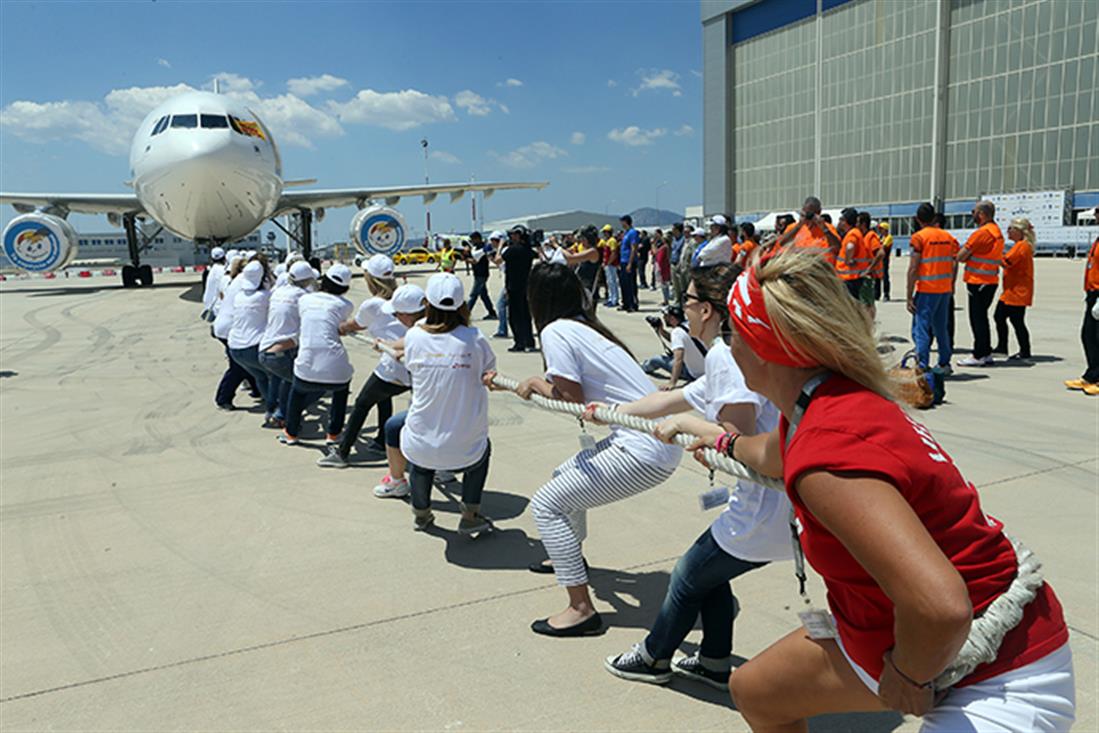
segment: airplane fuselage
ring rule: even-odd
[[[133,189],[146,212],[171,231],[184,238],[199,241],[232,241],[247,236],[273,214],[283,189],[280,155],[270,132],[255,113],[228,97],[206,92],[194,92],[175,97],[153,110],[140,125],[131,146],[130,159]]]

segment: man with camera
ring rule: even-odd
[[[685,382],[690,382],[704,374],[706,347],[700,340],[690,335],[683,310],[679,306],[671,305],[662,308],[662,319],[655,316],[646,316],[646,321],[654,330],[664,346],[665,354],[647,359],[642,365],[643,370],[650,375],[656,375],[660,372],[669,373],[669,381],[660,389],[665,391],[675,389],[681,379]]]
[[[841,246],[841,240],[835,228],[821,218],[822,204],[819,198],[811,196],[804,201],[798,222],[787,226],[774,245],[779,248],[791,243],[797,247],[826,249],[828,261],[834,265]]]

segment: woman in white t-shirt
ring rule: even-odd
[[[260,254],[245,266],[240,275],[241,286],[234,299],[233,306],[233,322],[228,335],[228,343],[231,358],[250,374],[266,406],[265,422],[271,422],[277,403],[277,395],[269,389],[267,372],[259,362],[259,345],[266,327],[273,278],[270,274],[265,256]]]
[[[340,326],[352,313],[354,306],[344,295],[350,287],[352,276],[350,268],[342,264],[333,264],[321,279],[320,291],[302,296],[298,302],[300,321],[299,348],[294,364],[294,377],[289,396],[285,427],[279,438],[282,443],[296,446],[301,426],[301,414],[309,406],[326,394],[332,394],[326,429],[326,442],[330,445],[337,442],[343,429],[350,383],[354,371],[341,338]]]
[[[242,382],[248,381],[254,397],[259,395],[257,387],[248,371],[234,360],[230,354],[228,338],[233,322],[233,304],[236,296],[243,284],[240,274],[246,263],[246,259],[242,253],[232,251],[229,258],[229,269],[221,279],[218,293],[215,319],[211,327],[211,334],[222,343],[229,364],[218,385],[215,396],[215,403],[219,409],[230,411],[234,409],[233,400],[235,394]]]
[[[409,329],[403,340],[403,360],[412,378],[412,400],[400,438],[400,449],[409,462],[414,530],[425,530],[434,524],[430,496],[436,471],[449,471],[462,474],[461,518],[458,529],[459,534],[475,534],[492,526],[480,512],[481,499],[487,475],[491,450],[488,434],[486,378],[494,376],[496,360],[490,345],[479,330],[469,325],[469,314],[461,281],[452,273],[440,273],[429,278],[426,289],[426,318]]]
[[[307,262],[299,260],[290,265],[286,274],[286,283],[273,289],[269,303],[267,324],[259,345],[259,360],[268,375],[268,390],[275,394],[276,404],[274,412],[266,423],[264,427],[283,428],[288,407],[289,394],[293,380],[293,367],[296,356],[300,327],[299,301],[302,296],[314,290],[315,284],[314,272]]]
[[[602,632],[602,621],[591,600],[581,544],[586,535],[585,511],[639,494],[668,480],[680,461],[681,449],[664,444],[649,434],[613,427],[610,436],[573,456],[554,471],[552,478],[533,495],[530,506],[559,585],[566,587],[570,604],[562,613],[532,623],[533,632],[551,636],[580,636]],[[533,319],[541,341],[546,374],[524,380],[515,391],[525,399],[536,393],[549,398],[574,402],[633,402],[656,390],[626,347],[587,309],[583,284],[568,267],[558,264],[539,264],[531,271],[528,294]]]
[[[604,665],[614,676],[664,685],[675,673],[726,690],[732,664],[732,627],[739,608],[728,582],[771,561],[791,558],[789,523],[791,505],[784,492],[770,490],[748,481],[739,481],[732,492],[727,507],[679,560],[671,576],[665,599],[647,638],[625,653],[607,658]],[[726,264],[694,270],[685,296],[685,309],[693,330],[712,344],[707,354],[705,375],[683,389],[653,394],[632,403],[616,407],[622,413],[653,419],[694,409],[704,414],[705,420],[742,435],[766,434],[776,427],[780,413],[772,403],[748,389],[729,348],[730,326],[726,298],[740,268]],[[700,418],[681,414],[661,422],[659,436],[671,441],[678,432],[694,433]],[[673,654],[701,616],[704,636],[695,655],[672,660]]]
[[[339,446],[330,446],[328,454],[317,459],[317,465],[323,467],[346,468],[353,448],[358,439],[366,418],[372,408],[376,407],[378,415],[378,434],[360,455],[367,460],[375,461],[386,458],[384,435],[385,422],[392,414],[392,398],[409,390],[410,379],[406,368],[391,356],[383,353],[378,364],[359,392],[351,412]],[[395,311],[393,299],[398,288],[392,260],[385,255],[375,254],[364,263],[364,278],[372,296],[362,303],[354,316],[341,324],[341,334],[345,335],[365,331],[376,339],[391,342],[401,339],[409,326],[419,320],[413,317],[423,311],[423,290],[416,285],[402,295],[402,308],[411,312],[400,315]]]

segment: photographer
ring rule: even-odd
[[[683,310],[677,306],[668,306],[662,309],[662,319],[655,316],[647,316],[646,321],[654,330],[662,342],[670,342],[670,349],[667,345],[663,355],[647,359],[642,365],[643,371],[651,376],[663,371],[670,374],[668,383],[660,388],[664,390],[674,389],[681,379],[688,383],[704,374],[707,348],[699,339],[690,333]]]

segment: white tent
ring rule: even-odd
[[[774,231],[777,218],[782,215],[787,214],[797,217],[800,212],[788,209],[769,213],[760,219],[754,222],[754,226],[757,231]],[[834,224],[840,217],[841,209],[835,209],[833,210],[823,210],[822,213],[830,215]]]

